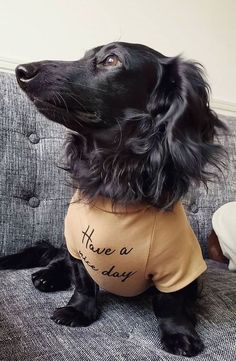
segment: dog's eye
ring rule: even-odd
[[[117,56],[113,54],[114,55],[109,55],[102,63],[103,66],[108,67],[114,67],[122,65],[121,61],[119,60],[118,56]]]

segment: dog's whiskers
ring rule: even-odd
[[[61,103],[60,99],[56,93],[56,91],[53,95],[57,100],[60,105],[60,101]],[[55,101],[55,107],[57,105]]]
[[[55,98],[56,96],[54,93],[52,96],[52,101],[53,101],[55,106],[56,106],[56,102]],[[57,99],[57,98],[56,97],[56,99]]]
[[[85,104],[82,104],[81,100],[80,100],[76,98],[72,95],[69,93],[65,93],[66,95],[70,97],[76,102],[86,111],[88,111],[88,109],[83,105]]]
[[[79,118],[78,120],[76,114],[74,118],[73,116],[73,120],[80,126],[84,128],[84,126],[79,120]]]
[[[71,98],[76,102],[86,111],[88,111],[88,110],[85,106],[84,104],[78,96],[78,94],[76,94],[70,91],[71,92],[65,91],[66,90],[62,87],[57,87],[57,90],[61,90],[63,91],[59,93],[62,95],[69,96]]]
[[[62,100],[65,105],[67,112],[69,113],[68,107],[66,102],[62,95],[58,92],[55,91],[55,92]]]

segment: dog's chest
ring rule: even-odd
[[[69,207],[66,219],[66,227],[70,233],[70,240],[73,240],[73,245],[74,255],[81,259],[89,274],[99,286],[112,293],[124,296],[133,296],[142,292],[150,286],[150,282],[145,273],[148,260],[151,239],[154,222],[154,217],[152,213],[147,210],[142,210],[137,212],[123,213],[116,213],[108,212],[88,205],[74,204]],[[69,251],[71,246],[69,245]]]

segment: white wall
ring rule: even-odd
[[[181,53],[186,57],[198,60],[206,67],[213,94],[213,105],[236,111],[236,0],[120,0],[114,1],[104,0],[0,0],[0,67],[14,68],[15,63],[43,59],[78,59],[89,48],[117,40],[142,43],[152,47],[166,55],[172,56]]]

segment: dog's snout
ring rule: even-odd
[[[39,71],[39,67],[34,63],[30,63],[28,64],[23,64],[16,67],[16,76],[19,83],[23,84],[28,83],[37,75]]]

